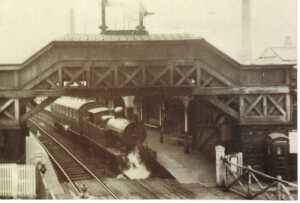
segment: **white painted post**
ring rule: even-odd
[[[18,169],[17,164],[14,164],[11,166],[12,170],[12,195],[15,200],[16,199],[18,195]]]
[[[238,158],[237,164],[241,166],[243,166],[243,154],[244,153],[240,152],[238,153],[237,154],[237,160]],[[238,167],[237,175],[239,176],[242,175],[243,171],[243,169]]]
[[[222,186],[224,182],[225,165],[224,165],[222,160],[221,160],[225,155],[225,148],[223,146],[219,145],[215,147],[216,155],[216,180],[217,186]]]

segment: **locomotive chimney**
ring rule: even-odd
[[[250,63],[252,58],[252,48],[251,29],[251,5],[250,0],[242,0],[242,42],[241,59],[243,63]]]

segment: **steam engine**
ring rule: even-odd
[[[146,137],[146,131],[142,122],[134,120],[130,120],[122,116],[122,112],[115,112],[114,109],[109,109],[102,104],[93,100],[89,100],[85,99],[68,97],[61,97],[54,102],[51,106],[51,110],[57,120],[55,125],[68,131],[87,137],[94,141],[99,145],[112,153],[117,154],[127,153],[134,149],[134,148],[142,145]]]

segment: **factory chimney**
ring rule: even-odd
[[[74,10],[72,7],[70,10],[70,34],[75,34],[75,19]]]
[[[107,28],[106,21],[106,7],[108,2],[106,1],[108,0],[101,0],[101,23],[102,23],[100,27],[98,28],[100,28],[102,32],[100,33],[105,33],[108,27]]]
[[[243,63],[250,63],[252,59],[252,47],[251,28],[251,5],[250,1],[252,0],[242,0],[242,42],[241,59]]]

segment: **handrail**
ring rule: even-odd
[[[250,171],[259,175],[264,176],[264,177],[272,180],[275,181],[285,184],[289,185],[289,186],[298,188],[298,185],[284,180],[279,179],[264,173],[254,169],[250,168],[237,164],[233,163],[229,161],[224,157],[222,157],[221,160],[222,160],[228,164],[238,167],[242,169]]]

